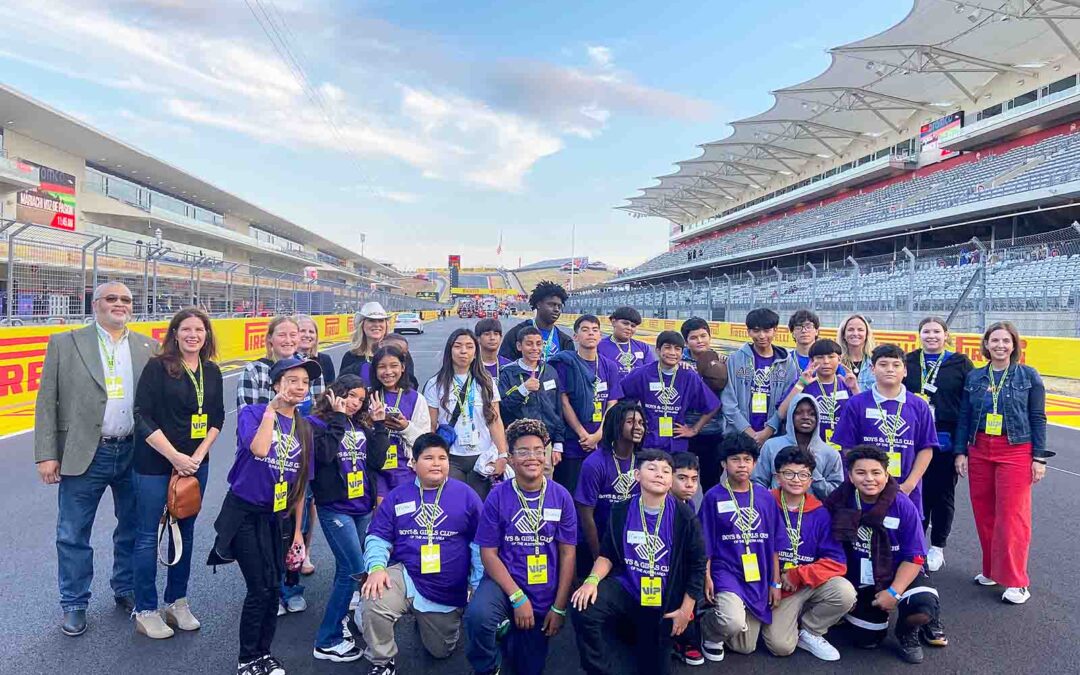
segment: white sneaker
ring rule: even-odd
[[[165,622],[171,626],[186,631],[190,631],[199,630],[201,623],[193,616],[186,598],[182,598],[165,607],[163,613]]]
[[[702,653],[707,660],[714,662],[723,662],[725,655],[725,647],[723,642],[718,642],[704,641],[702,645]]]
[[[286,603],[286,608],[289,613],[296,613],[305,611],[307,608],[307,604],[303,595],[296,595],[291,597],[290,597]]]
[[[975,576],[973,580],[976,584],[983,586],[993,586],[997,585],[997,583],[984,575],[980,573]]]
[[[314,659],[327,660],[338,663],[352,662],[358,660],[363,656],[363,652],[351,641],[343,641],[338,644],[328,648],[315,648],[313,652]]]
[[[1027,587],[1008,587],[1002,596],[1002,600],[1009,603],[1018,605],[1026,603],[1030,599],[1031,595]]]
[[[279,617],[284,616],[287,612],[287,610],[285,604],[281,602],[279,602],[279,608],[278,606],[277,616]]]
[[[799,633],[798,647],[803,649],[809,652],[819,659],[825,661],[836,661],[840,659],[840,655],[837,649],[832,645],[822,636],[816,635],[802,628]]]
[[[174,635],[174,631],[165,623],[159,611],[155,610],[148,610],[135,613],[135,631],[153,639],[165,639],[170,638]]]
[[[929,549],[926,560],[927,568],[929,572],[937,572],[945,564],[943,548],[935,546],[931,546]]]

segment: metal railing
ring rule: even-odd
[[[673,319],[697,316],[713,320],[741,322],[750,309],[761,306],[775,309],[785,322],[788,314],[799,308],[813,309],[826,325],[836,326],[850,313],[864,313],[877,328],[912,330],[925,315],[940,315],[949,318],[952,331],[981,332],[988,324],[1002,319],[1017,322],[1026,334],[1080,338],[1080,225],[1042,234],[990,242],[973,239],[961,245],[913,252],[905,248],[893,255],[805,263],[802,267],[725,273],[714,269],[697,278],[585,289],[570,295],[565,312],[606,315],[622,304],[636,307],[644,316]]]
[[[90,300],[94,286],[110,280],[125,283],[134,295],[136,319],[141,320],[166,319],[182,307],[196,305],[215,317],[263,316],[297,312],[309,314],[352,313],[369,301],[379,301],[388,312],[448,308],[447,304],[371,289],[369,285],[306,277],[302,274],[174,251],[168,241],[134,242],[108,236],[98,236],[12,221],[0,221],[0,286],[0,325],[82,322],[91,315]]]

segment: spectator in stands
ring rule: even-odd
[[[868,320],[863,315],[853,314],[844,319],[837,331],[838,340],[843,350],[840,363],[848,372],[843,376],[849,389],[857,393],[869,390],[874,383],[874,376],[870,364],[866,363],[876,346],[872,329]]]
[[[928,402],[933,412],[939,445],[923,478],[923,492],[924,528],[930,530],[930,546],[927,556],[927,567],[930,572],[937,572],[944,563],[944,549],[952,527],[957,476],[955,468],[954,442],[966,377],[975,368],[966,355],[949,351],[950,337],[945,320],[938,317],[926,317],[918,324],[921,348],[907,354],[905,388]]]
[[[136,533],[137,514],[132,467],[133,459],[134,399],[143,369],[158,347],[155,341],[127,329],[134,302],[130,289],[121,283],[107,282],[95,288],[91,300],[96,321],[85,328],[53,334],[49,339],[41,373],[35,408],[34,454],[38,474],[45,485],[59,484],[56,540],[63,633],[72,637],[84,634],[93,572],[92,527],[105,486],[111,488],[117,522],[113,537],[113,570],[111,585],[116,604],[127,612],[134,610],[132,556]]]
[[[807,309],[799,309],[790,316],[788,323],[788,327],[796,347],[789,354],[797,373],[802,373],[810,366],[811,360],[809,353],[811,346],[817,341],[820,331],[820,319],[815,313]]]
[[[428,406],[431,428],[444,435],[450,446],[450,476],[469,485],[484,499],[490,489],[492,479],[497,479],[504,473],[507,457],[506,442],[499,407],[499,392],[477,357],[479,351],[477,338],[470,330],[462,328],[452,332],[446,342],[439,371],[425,385],[423,394]]]
[[[815,398],[820,416],[818,426],[820,439],[837,450],[841,449],[831,441],[837,424],[844,408],[853,394],[839,374],[842,349],[837,342],[827,339],[818,339],[810,349],[811,365],[803,371],[779,408],[779,414],[786,418],[790,404],[801,394],[805,393]]]
[[[307,484],[312,474],[312,433],[309,423],[295,410],[307,394],[310,380],[320,374],[318,362],[290,357],[275,361],[269,374],[275,397],[268,403],[254,403],[239,411],[237,422],[237,451],[228,478],[230,486],[215,524],[217,536],[207,564],[218,565],[236,561],[244,578],[247,590],[239,623],[240,644],[237,675],[284,675],[284,666],[269,653],[278,618],[282,578],[297,574],[305,553],[301,529]]]
[[[386,344],[378,348],[371,361],[373,380],[370,391],[381,399],[387,408],[385,424],[390,434],[390,440],[385,459],[382,463],[373,467],[378,496],[384,496],[399,485],[412,482],[416,476],[409,462],[412,447],[420,435],[429,431],[431,422],[426,403],[410,380],[405,356],[397,345]]]
[[[350,372],[358,374],[365,383],[370,383],[370,360],[379,342],[387,335],[389,315],[379,302],[372,301],[364,304],[356,317],[356,326],[350,349],[343,355],[341,363],[341,374]]]
[[[712,349],[711,331],[708,322],[698,317],[692,317],[681,325],[680,332],[687,344],[681,363],[698,373],[708,388],[719,400],[727,383],[727,356],[719,354]],[[705,492],[719,482],[721,472],[718,447],[725,430],[724,416],[718,412],[689,442],[689,451],[698,456],[700,463],[701,488]],[[698,421],[701,414],[694,412],[687,415],[687,423],[692,425]]]
[[[1045,389],[1039,373],[1032,367],[1021,363],[1022,341],[1014,325],[1007,321],[991,324],[982,337],[982,354],[989,362],[987,366],[968,372],[954,443],[957,473],[969,477],[972,505],[982,551],[982,570],[974,579],[983,586],[1000,585],[1007,587],[1002,600],[1021,605],[1030,598],[1028,560],[1031,538],[1031,513],[1032,487],[1045,477],[1047,459],[1056,455],[1046,447]]]
[[[582,465],[589,453],[594,452],[601,440],[603,415],[622,397],[621,383],[622,375],[614,362],[598,354],[597,346],[601,338],[600,323],[596,316],[587,314],[576,318],[574,325],[575,352],[566,351],[556,354],[549,362],[555,369],[558,379],[564,428],[563,457],[553,472],[554,479],[573,493],[577,486]]]
[[[335,662],[357,661],[363,655],[352,640],[344,638],[343,627],[356,586],[355,579],[366,573],[363,554],[364,542],[378,493],[372,468],[382,465],[391,441],[385,423],[388,410],[381,396],[374,392],[368,397],[367,388],[357,375],[347,374],[334,381],[317,400],[312,414],[306,418],[312,428],[314,475],[311,486],[318,509],[317,517],[335,558],[335,575],[322,621],[315,637],[313,658]]]
[[[570,336],[558,329],[556,325],[568,296],[564,288],[559,284],[548,281],[540,281],[529,296],[529,305],[535,311],[534,318],[525,321],[512,328],[505,336],[498,354],[512,361],[522,358],[518,346],[518,332],[530,326],[539,330],[544,341],[542,358],[545,360],[559,351],[573,350],[573,342]]]
[[[522,419],[531,419],[543,422],[550,435],[552,445],[550,462],[556,468],[562,459],[564,430],[561,396],[556,369],[543,359],[544,339],[538,329],[528,326],[517,332],[517,350],[523,356],[501,370],[498,383],[500,413],[505,426]]]
[[[544,475],[549,438],[541,421],[522,418],[506,427],[514,478],[495,486],[485,503],[475,539],[480,551],[485,573],[470,601],[464,616],[466,635],[466,655],[475,672],[483,675],[500,672],[501,651],[505,651],[516,675],[539,675],[544,671],[550,638],[560,631],[566,619],[574,573],[578,528],[571,495],[563,486],[547,480]]]
[[[723,481],[705,494],[699,516],[708,557],[708,570],[705,581],[705,595],[708,606],[701,616],[704,657],[713,662],[723,661],[726,644],[739,653],[748,654],[755,651],[762,625],[772,623],[771,610],[780,603],[782,586],[779,554],[791,546],[779,506],[769,490],[752,482],[751,477],[759,452],[757,444],[747,435],[733,431],[724,438],[721,447],[725,476]]]
[[[789,446],[776,455],[770,468],[779,478],[779,488],[772,490],[783,515],[790,546],[780,551],[782,593],[780,602],[773,609],[772,623],[762,627],[762,635],[769,651],[778,656],[790,655],[798,646],[824,661],[839,661],[839,652],[823,637],[829,628],[840,622],[856,601],[856,590],[846,578],[846,555],[841,545],[832,537],[832,516],[811,489],[813,478],[818,469],[814,454],[804,448]],[[838,484],[842,482],[843,472],[836,454]]]
[[[846,457],[848,479],[824,501],[832,516],[832,536],[843,544],[847,561],[846,577],[857,589],[856,603],[846,618],[856,632],[856,645],[869,649],[878,647],[887,633],[890,614],[895,610],[897,614],[895,633],[900,645],[900,657],[908,663],[921,663],[924,659],[920,638],[936,648],[949,644],[940,628],[940,605],[938,593],[923,568],[926,550],[920,515],[916,506],[890,473],[892,462],[885,451],[871,445],[859,445],[850,449]]]
[[[640,493],[613,507],[607,527],[601,535],[600,552],[589,575],[571,599],[576,611],[573,616],[581,665],[587,674],[614,673],[665,675],[671,672],[672,639],[682,634],[694,618],[695,607],[704,597],[702,585],[706,570],[706,557],[700,528],[692,509],[671,495],[673,460],[667,452],[645,449],[636,458],[634,476],[640,486]]]
[[[475,589],[484,573],[479,548],[474,542],[483,506],[475,491],[453,477],[448,445],[440,434],[430,433],[421,436],[413,446],[413,459],[417,474],[417,483],[402,485],[387,494],[376,510],[365,541],[365,559],[368,575],[362,587],[362,627],[368,659],[374,664],[368,675],[396,675],[394,658],[398,651],[394,633],[395,623],[406,614],[413,614],[425,650],[436,659],[446,659],[458,645],[461,633],[461,620],[470,590]]]
[[[645,413],[646,433],[644,444],[645,449],[657,449],[672,453],[688,451],[688,441],[697,435],[720,411],[720,401],[695,371],[680,366],[685,342],[679,332],[663,331],[657,337],[656,347],[660,358],[655,367],[640,367],[625,377],[622,382],[623,396],[641,401]],[[689,424],[686,419],[687,415],[695,412],[701,415],[695,423]]]
[[[319,338],[318,325],[310,315],[299,314],[294,317],[298,326],[298,345],[296,353],[303,358],[316,359],[319,363],[323,373],[316,381],[311,383],[309,399],[301,407],[301,412],[306,415],[310,412],[314,399],[324,391],[326,385],[336,379],[336,374],[334,364],[330,355],[319,352]]]
[[[485,318],[477,322],[474,329],[480,346],[480,359],[484,368],[491,376],[494,382],[498,382],[501,368],[510,364],[514,361],[503,356],[499,352],[503,337],[501,322],[496,318]]]
[[[792,366],[787,350],[773,344],[780,316],[768,308],[756,308],[747,314],[745,324],[752,340],[730,356],[727,363],[728,381],[723,393],[723,409],[728,431],[743,432],[752,438],[759,446],[774,435],[783,432],[783,425],[777,411],[780,403],[799,375]]]
[[[269,321],[265,338],[266,348],[266,356],[246,364],[237,387],[237,413],[248,405],[268,403],[274,396],[269,373],[273,364],[280,360],[293,357],[299,347],[299,326],[292,316],[279,316]]]
[[[601,341],[598,347],[599,353],[618,364],[622,373],[627,374],[640,365],[648,365],[657,361],[656,356],[651,345],[633,338],[642,320],[640,313],[631,306],[617,307],[609,317],[612,333]]]
[[[811,485],[812,493],[820,499],[827,497],[843,480],[843,467],[840,452],[822,439],[819,432],[820,422],[822,417],[817,399],[812,395],[801,393],[796,395],[785,408],[786,420],[786,435],[772,438],[762,445],[759,461],[755,464],[753,480],[764,487],[774,489],[780,486],[780,480],[776,470],[776,459],[785,449],[793,447],[811,454],[815,458]]]
[[[135,394],[135,426],[134,481],[138,520],[133,560],[135,589],[135,631],[152,638],[161,639],[173,636],[172,626],[187,631],[199,629],[200,624],[190,611],[187,589],[190,572],[196,514],[177,522],[180,541],[173,544],[179,554],[169,560],[164,599],[167,606],[159,613],[157,590],[158,527],[166,502],[171,475],[196,476],[201,494],[205,494],[209,465],[207,457],[224,424],[223,381],[221,371],[214,362],[216,347],[210,319],[203,311],[191,308],[179,311],[171,320],[162,344],[161,354],[147,363]]]

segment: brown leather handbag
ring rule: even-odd
[[[159,522],[158,537],[159,561],[167,566],[173,566],[179,562],[183,552],[183,544],[178,524],[180,520],[196,515],[201,509],[201,492],[198,480],[195,476],[181,476],[174,470],[168,483],[166,504]],[[161,546],[167,530],[174,555],[170,561],[162,555]]]

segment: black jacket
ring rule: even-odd
[[[347,417],[342,413],[334,413],[325,426],[315,422],[311,422],[313,437],[315,476],[310,485],[317,505],[337,501],[344,501],[348,499],[348,487],[338,459],[338,449],[347,429]],[[376,422],[374,429],[361,428],[367,439],[365,468],[364,473],[365,495],[371,495],[373,505],[376,495],[376,484],[372,467],[382,467],[385,461],[389,443],[389,433],[383,422]]]
[[[700,523],[689,506],[676,499],[676,509],[673,529],[672,556],[670,571],[663,593],[663,613],[671,612],[681,606],[684,595],[688,595],[700,604],[704,598],[704,587],[707,559]],[[610,560],[613,566],[608,576],[621,574],[625,566],[623,559],[623,546],[630,504],[635,501],[631,499],[612,506],[607,529],[600,542],[600,555]]]
[[[515,361],[521,358],[521,354],[516,345],[518,340],[517,335],[524,327],[534,327],[535,323],[533,319],[529,319],[520,323],[512,328],[505,334],[499,351],[499,355],[511,360]],[[570,350],[574,350],[574,344],[572,338],[568,335],[560,330],[555,326],[560,351]]]
[[[937,431],[953,434],[957,427],[967,374],[975,368],[967,355],[952,352],[941,365],[936,377],[935,384],[937,391],[929,394],[931,403],[934,407]],[[906,359],[907,374],[903,383],[909,392],[918,394],[922,392],[920,355],[922,350],[916,350],[907,354]]]

